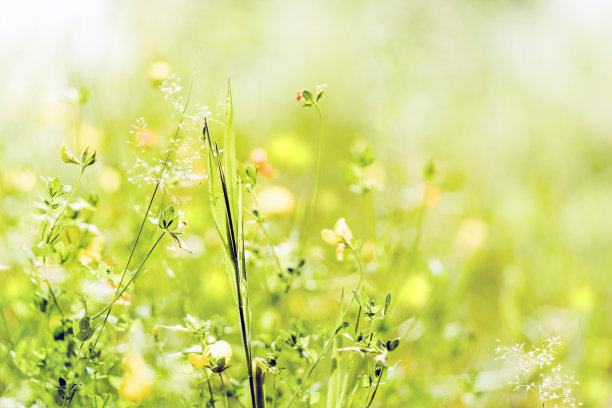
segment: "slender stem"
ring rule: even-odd
[[[112,307],[115,303],[121,296],[125,290],[134,279],[138,276],[146,262],[164,235],[166,231],[163,231],[153,245],[139,266],[123,289],[123,291],[115,296],[109,305],[106,315],[102,323],[92,347],[91,350],[95,350],[110,314],[112,310]],[[91,359],[91,353],[89,353],[88,357],[77,379],[79,382],[82,377]],[[63,406],[66,406],[66,403],[70,404],[76,391],[78,387],[69,395],[67,394],[64,400]]]
[[[324,142],[324,120],[323,115],[317,103],[315,101],[314,106],[319,118],[319,135],[317,157],[315,176],[315,183],[312,197],[309,205],[306,211],[302,225],[301,232],[301,237],[298,249],[298,263],[301,260],[306,249],[307,240],[311,225],[312,216],[317,202],[320,183],[322,162],[322,154]]]
[[[355,395],[359,385],[359,380],[357,380],[355,386],[352,391],[347,402],[346,408],[350,408]]]
[[[54,292],[48,280],[46,280],[47,285],[50,293],[52,297],[53,301],[61,316],[62,316],[63,319],[65,316],[58,302]]]
[[[221,389],[224,396],[225,406],[225,408],[229,408],[228,398],[225,386],[221,372],[218,372],[219,376],[221,385]]]
[[[76,191],[80,183],[86,167],[81,166],[80,172],[74,187],[71,190],[71,192],[62,209],[58,215],[56,216],[47,236],[47,240],[51,235],[51,231],[53,231],[69,204],[73,198]],[[54,292],[48,280],[46,280],[47,286],[55,305],[57,308],[61,316],[64,317],[64,314],[58,302]],[[43,247],[43,262],[47,263],[46,262],[46,252],[45,250],[48,244],[47,242]]]
[[[215,407],[213,394],[212,389],[210,382],[210,377],[207,370],[205,369],[204,371],[206,376],[206,380],[205,382],[207,383],[210,397],[210,402],[213,408]],[[203,400],[204,390],[202,390],[202,396],[201,405],[203,405]],[[203,386],[204,388],[204,383]]]
[[[323,357],[327,352],[335,337],[338,333],[344,326],[343,324],[338,327],[330,337],[324,346],[324,347],[313,364],[309,369],[306,374],[303,378],[300,384],[294,392],[288,401],[284,406],[285,408],[289,408],[294,400],[297,396],[316,367]]]
[[[361,305],[360,304],[356,319],[355,328],[354,334],[356,335],[358,331],[360,321],[360,317],[362,309]]]
[[[353,254],[357,262],[360,275],[358,282],[354,290],[359,292],[359,289],[362,285],[364,278],[365,272],[361,258],[357,250],[350,244],[345,242],[345,244],[350,250]],[[346,315],[349,309],[352,305],[354,300],[354,296],[352,296],[350,301],[347,307],[343,313],[343,317]]]
[[[369,408],[371,405],[375,397],[377,391],[380,384],[383,372],[382,371],[382,366],[381,369],[380,373],[378,377],[378,380],[374,389],[371,397],[365,408]]]
[[[370,348],[374,332],[373,329],[374,324],[374,320],[372,318],[370,321],[370,334],[368,344],[368,348]],[[371,387],[371,381],[367,391],[366,399],[364,403],[364,407],[366,407],[366,403],[367,404],[370,397]],[[370,358],[367,358],[367,363],[368,374],[369,376],[372,371],[371,366],[371,362]]]
[[[340,331],[343,326],[339,326],[334,333],[330,338],[317,358],[304,377],[302,382],[297,389],[293,394],[288,402],[285,406],[285,408],[288,408],[295,398],[323,356],[325,355],[337,333]],[[357,260],[360,274],[359,280],[355,288],[356,292],[361,286],[363,281],[364,275],[364,269],[359,255],[355,248],[351,245],[347,245],[354,255]],[[348,306],[343,312],[340,320],[343,321],[354,300],[354,296],[352,296]]]
[[[260,217],[258,217],[252,212],[245,208],[244,211],[252,217],[256,221],[263,231],[266,238],[266,242],[274,260],[279,273],[283,273],[284,271],[280,259],[277,254],[274,247],[274,243],[271,235],[268,230],[265,226],[265,222],[261,221],[260,223]],[[256,205],[258,210],[260,206],[254,193],[252,193]]]

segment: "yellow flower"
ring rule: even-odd
[[[340,218],[335,224],[333,230],[325,229],[321,231],[321,236],[324,241],[331,245],[337,245],[336,253],[336,257],[338,261],[342,261],[344,257],[344,251],[347,245],[351,241],[352,237],[352,233],[349,228],[344,218]]]
[[[232,348],[226,341],[220,340],[211,345],[206,346],[204,350],[201,354],[197,354],[193,353],[188,355],[188,361],[198,369],[202,369],[206,367],[212,367],[211,358],[215,361],[219,360],[224,357],[226,366],[229,362],[232,355]]]
[[[271,186],[263,189],[257,194],[261,214],[265,216],[277,214],[286,214],[290,213],[295,209],[296,201],[295,197],[292,192],[285,188],[280,186]]]
[[[148,365],[140,354],[135,352],[131,352],[126,355],[124,361],[125,373],[119,391],[122,398],[134,402],[140,402],[148,397],[153,387],[154,381],[154,375],[152,370]]]
[[[197,368],[199,369],[203,369],[205,367],[210,367],[210,361],[207,356],[209,354],[211,346],[207,346],[202,354],[195,354],[193,353],[188,356],[188,361]]]
[[[102,254],[101,255],[104,245],[104,240],[103,236],[94,236],[90,242],[87,248],[83,249],[78,252],[77,256],[79,260],[82,264],[89,265],[99,262],[101,260]]]
[[[225,364],[228,364],[231,358],[232,354],[232,349],[229,343],[221,340],[213,344],[210,348],[209,353],[211,357],[217,360],[222,359],[220,358],[225,358]]]

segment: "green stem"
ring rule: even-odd
[[[146,262],[164,235],[166,231],[163,231],[153,245],[139,266],[121,292],[115,295],[115,296],[109,305],[106,315],[91,349],[94,350],[98,343],[105,326],[107,322],[113,306],[117,300],[121,297],[123,293],[132,281],[138,276]],[[76,380],[80,382],[91,359],[91,352],[89,354],[85,364]],[[78,388],[77,386],[72,393],[64,398],[63,406],[69,405]]]
[[[312,197],[309,205],[306,211],[302,225],[301,232],[301,237],[298,249],[298,263],[302,258],[306,248],[309,233],[311,225],[312,217],[318,197],[320,183],[322,162],[322,154],[324,142],[324,120],[323,115],[317,103],[313,103],[318,115],[320,127],[319,128],[319,135],[317,157],[315,175],[315,183]]]
[[[315,368],[318,364],[322,357],[325,355],[337,333],[340,331],[343,326],[339,326],[334,333],[330,338],[317,358],[306,374],[303,378],[302,382],[293,394],[288,402],[285,406],[285,408],[288,408],[304,385],[306,381],[310,376]],[[358,282],[355,288],[355,291],[358,291],[362,284],[364,276],[364,269],[359,255],[355,248],[347,243],[348,248],[352,251],[357,261],[360,273],[360,277]],[[343,321],[354,300],[354,296],[352,296],[349,304],[342,314],[340,320]]]
[[[52,288],[48,280],[46,280],[46,281],[48,288],[49,291],[52,297],[53,301],[61,316],[62,316],[63,319],[65,316],[59,304]]]
[[[260,217],[255,216],[252,212],[245,208],[244,211],[252,217],[260,226],[263,232],[265,237],[266,237],[267,245],[271,253],[274,260],[279,273],[284,273],[283,267],[277,254],[274,247],[274,243],[271,235],[268,230],[265,226],[265,222],[263,221],[260,222]],[[252,194],[258,211],[260,207],[257,199],[255,194],[253,192]]]
[[[381,369],[379,377],[378,375],[378,380],[375,387],[371,397],[365,408],[369,408],[371,405],[374,399],[380,383],[382,376],[383,372],[382,371],[382,366]]]
[[[71,192],[62,209],[58,215],[56,216],[47,236],[47,241],[51,235],[51,233],[54,229],[64,213],[67,207],[73,198],[76,191],[80,183],[86,167],[82,166],[79,175],[75,184],[74,188],[71,189]],[[47,286],[55,305],[57,308],[61,316],[64,317],[63,312],[57,301],[55,294],[48,280],[46,280]],[[43,262],[47,263],[46,262],[46,253],[45,249],[48,245],[48,241],[43,247]]]
[[[346,242],[345,244],[350,250],[353,254],[357,262],[360,275],[358,282],[354,290],[359,292],[359,289],[362,285],[364,278],[365,271],[361,259],[358,252],[353,246]],[[343,314],[343,318],[346,315],[349,309],[352,305],[354,300],[354,296],[352,296],[350,301],[348,305]]]
[[[206,380],[205,382],[207,383],[210,397],[210,402],[213,408],[215,408],[214,399],[212,389],[210,382],[210,377],[207,370],[205,369],[204,371],[206,376]],[[201,406],[203,405],[203,401],[204,391],[203,389],[202,392]]]
[[[229,408],[229,405],[228,398],[223,379],[222,374],[223,373],[219,372],[219,376],[221,385],[221,389],[224,396],[225,406],[225,408]]]
[[[284,406],[285,408],[289,408],[294,400],[297,396],[316,367],[323,357],[327,352],[336,336],[344,326],[343,324],[337,328],[327,341],[322,350],[313,364],[309,369],[306,374],[303,378],[300,384],[294,392],[288,401]]]

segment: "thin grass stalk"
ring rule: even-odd
[[[240,328],[246,363],[252,407],[256,408],[256,400],[252,364],[249,303],[248,302],[248,284],[245,258],[243,228],[242,191],[237,171],[235,153],[235,135],[233,131],[233,111],[231,99],[231,91],[228,92],[225,135],[226,139],[234,139],[224,141],[225,150],[225,171],[221,164],[220,154],[217,145],[212,143],[207,122],[205,122],[203,133],[206,145],[206,152],[209,180],[209,191],[212,212],[217,232],[223,248],[223,255],[226,262],[226,269],[235,293],[235,299],[238,311]]]
[[[116,293],[123,294],[138,272],[135,273],[129,283],[123,288],[121,287],[138,244],[148,217],[150,209],[158,192],[166,172],[170,157],[175,148],[178,135],[184,121],[186,111],[189,104],[195,78],[195,68],[194,70],[187,96],[186,102],[183,108],[179,122],[169,148],[162,165],[159,178],[157,181],[141,223],[135,240],[132,246],[128,260],[122,272]],[[94,350],[107,323],[114,304],[120,297],[115,296],[109,305],[95,315],[92,320],[100,317],[106,310],[106,314],[93,346]],[[71,394],[67,404],[67,393],[62,406],[69,406],[78,388],[77,386]],[[77,380],[80,381],[91,359],[91,352]],[[140,266],[142,267],[163,235],[163,232],[151,249]],[[79,178],[79,182],[82,175],[82,171]]]

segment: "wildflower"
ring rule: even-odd
[[[205,367],[210,367],[210,361],[207,356],[209,353],[212,346],[208,345],[210,346],[206,346],[206,347],[201,355],[199,354],[191,353],[188,357],[188,361],[197,368],[199,369],[203,369]]]
[[[118,170],[113,167],[108,166],[103,168],[99,175],[99,184],[102,189],[107,192],[112,193],[118,191],[121,185],[122,178],[121,174]]]
[[[252,163],[257,166],[257,165],[260,166],[267,163],[268,157],[267,151],[265,149],[261,148],[257,148],[253,150],[252,150],[249,157]]]
[[[161,60],[153,63],[148,67],[147,73],[150,80],[155,83],[160,83],[162,82],[171,75],[171,66],[166,62]]]
[[[333,230],[325,229],[321,231],[321,236],[324,241],[331,245],[337,245],[336,253],[336,257],[338,261],[343,261],[344,257],[344,252],[348,244],[349,245],[352,238],[352,233],[349,228],[344,218],[340,218],[335,224]]]
[[[225,358],[226,365],[230,361],[232,354],[232,349],[230,345],[226,341],[220,340],[215,343],[211,346],[209,351],[211,357],[217,360],[221,358]]]
[[[296,200],[292,192],[285,188],[280,186],[272,186],[262,189],[258,194],[258,199],[260,206],[260,213],[265,216],[275,214],[284,214],[291,213],[295,208]]]
[[[296,99],[297,101],[301,101],[303,98],[302,91],[299,91],[298,89]]]
[[[552,337],[545,340],[541,346],[532,346],[531,349],[526,349],[524,344],[515,344],[510,346],[500,345],[495,349],[499,356],[495,359],[508,362],[513,371],[514,376],[510,384],[514,386],[514,391],[523,390],[537,392],[538,397],[543,403],[549,401],[561,401],[568,407],[579,407],[584,405],[573,396],[573,387],[579,384],[574,377],[560,374],[562,368],[561,364],[555,364],[557,349],[561,344],[559,337]],[[539,378],[539,384],[528,379],[536,372]]]
[[[131,303],[131,296],[128,294],[124,294],[120,300],[119,298],[116,302],[117,304],[130,305]],[[108,281],[110,285],[114,290],[115,295],[118,287],[116,283],[115,283],[111,280]]]
[[[274,176],[275,172],[273,168],[268,164],[268,155],[266,150],[262,148],[257,148],[252,150],[250,154],[250,159],[253,164],[259,168],[259,172],[263,177],[270,178]]]
[[[272,178],[275,174],[275,170],[268,164],[266,164],[260,167],[260,174],[264,177],[268,178]]]
[[[142,149],[141,151],[154,145],[157,137],[155,133],[149,128],[147,123],[144,118],[139,118],[135,123],[131,125],[130,133],[134,135],[135,145]]]
[[[151,369],[140,354],[135,352],[129,352],[124,359],[125,374],[118,392],[125,399],[134,402],[140,402],[148,397],[152,389],[154,381],[154,375]]]
[[[197,368],[200,369],[207,367],[214,369],[219,366],[222,370],[230,361],[232,354],[232,348],[226,341],[220,340],[211,345],[206,346],[201,355],[193,353],[188,356],[188,361]]]
[[[103,249],[104,245],[104,238],[101,236],[94,236],[91,240],[87,247],[88,248],[83,249],[78,252],[77,257],[80,262],[85,265],[90,265],[99,262],[101,259],[101,253]]]

